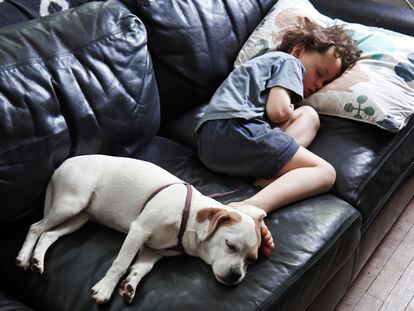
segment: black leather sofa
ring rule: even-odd
[[[76,232],[60,239],[46,254],[44,275],[17,270],[14,261],[31,223],[41,218],[44,192],[52,172],[64,159],[81,154],[99,153],[133,157],[154,162],[192,184],[205,194],[238,191],[218,199],[225,203],[249,197],[258,190],[245,181],[209,171],[198,161],[192,129],[215,89],[231,70],[234,58],[248,36],[276,1],[272,0],[240,1],[213,0],[125,1],[127,7],[115,0],[87,4],[42,18],[0,28],[0,126],[2,137],[0,148],[1,241],[0,270],[0,310],[305,310],[333,310],[370,256],[414,194],[414,119],[400,133],[392,134],[365,124],[331,117],[321,116],[321,130],[310,149],[333,164],[337,172],[337,181],[329,193],[295,203],[270,214],[265,220],[276,242],[276,248],[269,258],[260,257],[241,284],[233,287],[224,286],[216,281],[209,266],[200,260],[185,255],[162,259],[138,287],[134,302],[127,306],[115,292],[109,303],[101,307],[94,306],[89,290],[106,272],[121,246],[125,235],[93,223],[88,224]],[[365,1],[314,0],[314,4],[321,12],[347,20],[384,27],[414,35],[414,12]],[[23,14],[20,20],[37,17]]]

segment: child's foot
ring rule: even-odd
[[[272,236],[268,228],[264,222],[263,220],[261,223],[261,244],[260,249],[264,256],[270,256],[271,252],[274,248],[274,244]],[[244,205],[246,205],[240,202],[233,202],[228,204],[231,207],[236,208]]]

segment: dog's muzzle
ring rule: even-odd
[[[235,285],[239,283],[241,281],[242,277],[242,273],[238,267],[231,267],[227,273],[223,276],[218,277],[218,280],[224,284],[227,285]]]

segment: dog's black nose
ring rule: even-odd
[[[240,269],[234,267],[229,270],[229,271],[226,275],[225,279],[226,283],[231,284],[236,284],[240,279],[242,275]]]

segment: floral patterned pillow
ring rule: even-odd
[[[414,111],[414,38],[379,28],[365,26],[353,23],[346,23],[340,20],[334,20],[321,14],[306,0],[279,0],[246,42],[235,61],[235,67],[254,57],[276,49],[284,33],[293,25],[305,25],[309,23],[316,23],[325,27],[333,25],[345,24],[350,33],[363,53],[357,63],[338,78],[311,96],[303,100],[301,104],[313,106],[319,113],[329,115],[337,116],[370,123],[392,132],[396,132],[403,128]]]

